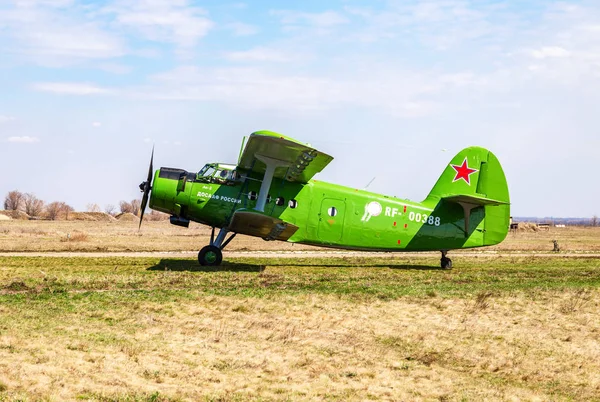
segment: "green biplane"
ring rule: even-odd
[[[212,226],[211,243],[199,251],[198,260],[201,265],[219,265],[222,261],[222,251],[238,233],[262,238],[343,249],[390,252],[441,250],[441,268],[452,268],[452,261],[446,256],[449,250],[495,245],[503,241],[508,232],[510,211],[507,183],[500,163],[492,152],[480,147],[469,147],[458,153],[448,165],[428,196],[420,203],[335,184],[318,181],[312,178],[332,161],[332,157],[294,139],[270,131],[259,131],[249,135],[236,164],[208,163],[196,174],[181,169],[162,167],[153,174],[153,150],[147,180],[139,186],[143,193],[140,226],[148,199],[150,208],[172,215],[169,222],[186,228],[193,221]]]

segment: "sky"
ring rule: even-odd
[[[597,1],[437,0],[246,1],[140,0],[0,0],[0,171],[0,196],[13,189],[32,193],[49,202],[64,201],[81,211],[91,202],[103,206],[140,197],[138,186],[147,173],[151,149],[155,144],[155,165],[197,171],[207,162],[236,162],[243,136],[264,128],[307,142],[336,159],[316,178],[363,189],[374,178],[369,190],[416,201],[423,200],[454,154],[469,145],[489,148],[500,160],[507,176],[514,216],[589,217],[600,214],[600,5]]]

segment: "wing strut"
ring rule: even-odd
[[[263,212],[265,207],[268,194],[275,172],[278,167],[288,167],[291,163],[284,161],[256,154],[255,157],[266,165],[266,168],[261,186],[258,196],[256,205],[254,209],[258,211]]]

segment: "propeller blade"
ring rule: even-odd
[[[151,188],[152,181],[153,165],[153,161],[154,147],[153,145],[147,180],[139,186],[142,189],[143,193],[140,209],[140,220],[138,230],[141,229],[141,225],[143,220],[145,209],[147,205]]]

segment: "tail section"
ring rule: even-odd
[[[478,208],[483,208],[483,245],[491,245],[500,243],[506,237],[509,228],[510,210],[510,202],[507,182],[502,168],[497,158],[492,152],[480,147],[469,147],[458,153],[447,166],[428,196],[424,203],[436,205],[442,202],[460,204],[464,211],[465,236],[470,236],[469,221],[472,212]]]

